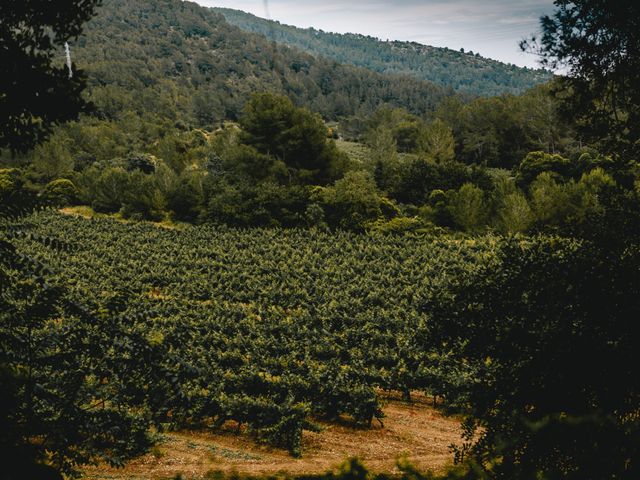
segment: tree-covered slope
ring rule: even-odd
[[[236,119],[248,97],[254,92],[269,91],[288,95],[297,103],[322,114],[328,119],[370,111],[383,103],[404,107],[418,114],[432,110],[445,95],[444,89],[431,83],[406,76],[381,75],[362,68],[341,65],[332,60],[320,59],[290,47],[274,45],[262,36],[245,32],[227,23],[222,15],[194,3],[175,0],[105,0],[95,19],[88,24],[84,35],[72,48],[75,63],[89,73],[91,98],[104,118],[114,118],[128,110],[147,117],[154,116],[193,126],[211,126],[224,119]]]
[[[337,34],[311,28],[303,29],[263,19],[241,11],[231,9],[217,8],[214,10],[224,15],[228,22],[244,30],[264,35],[271,40],[295,47],[314,55],[321,55],[339,62],[366,68],[379,73],[404,74],[445,86],[451,86],[457,91],[486,96],[491,96],[506,93],[518,94],[538,84],[548,81],[551,77],[550,72],[538,69],[523,68],[482,57],[472,52],[466,53],[445,48],[432,47],[413,42],[385,41],[369,36],[354,34]]]

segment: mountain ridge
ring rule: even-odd
[[[246,31],[263,35],[270,40],[295,47],[313,55],[320,55],[341,63],[362,67],[382,74],[404,74],[446,87],[450,86],[458,92],[482,96],[494,96],[506,93],[519,94],[552,78],[551,72],[543,69],[533,69],[505,63],[468,52],[459,51],[444,47],[436,47],[410,41],[384,40],[368,35],[353,33],[344,34],[325,31],[313,28],[302,28],[262,18],[240,10],[212,6],[212,10],[224,16],[228,22]]]

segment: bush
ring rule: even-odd
[[[198,218],[202,211],[204,200],[202,185],[198,178],[194,176],[183,175],[170,190],[167,195],[167,206],[172,211],[175,218],[182,221],[194,221]]]
[[[561,178],[570,178],[571,170],[572,166],[569,160],[557,154],[550,154],[539,151],[528,153],[518,166],[515,171],[517,183],[522,187],[528,187],[542,172],[549,172],[556,175]]]
[[[122,167],[110,167],[99,173],[92,169],[87,175],[90,184],[87,189],[87,195],[91,203],[92,208],[97,212],[102,213],[114,213],[120,210],[123,204],[126,191],[129,187],[129,175]],[[98,178],[91,178],[95,176],[96,174]]]
[[[78,198],[78,190],[74,183],[67,179],[57,179],[47,184],[44,189],[43,193],[46,198],[59,206],[67,206],[76,202]]]
[[[343,179],[337,181],[332,187],[317,187],[312,194],[312,198],[323,206],[326,218],[330,225],[351,230],[363,230],[366,223],[381,218],[383,214],[383,202],[373,178],[368,172],[360,171],[347,172]]]
[[[17,169],[14,168],[10,169],[0,169],[0,198],[8,196],[13,192],[21,187],[23,183],[23,179],[22,172]]]
[[[155,173],[157,160],[151,155],[135,152],[128,155],[126,159],[127,171],[132,172],[138,170],[146,174],[150,174]]]
[[[492,184],[491,179],[483,168],[477,167],[470,167],[459,162],[451,161],[437,163],[426,158],[411,157],[399,165],[397,188],[389,192],[390,196],[401,203],[408,203],[416,205],[423,205],[433,190],[456,190],[466,183],[471,183],[485,189],[489,189]]]
[[[638,337],[637,320],[640,316],[640,251],[636,244],[626,244],[619,249],[612,249],[610,243],[599,245],[556,237],[516,238],[502,241],[498,246],[499,262],[456,277],[451,285],[436,292],[423,307],[429,312],[433,345],[443,345],[455,364],[474,371],[474,381],[466,383],[461,394],[471,409],[466,431],[469,444],[459,454],[472,454],[488,475],[479,478],[506,479],[560,478],[567,479],[638,479],[640,421],[637,400],[640,393],[640,378],[634,358],[637,354]]]
[[[136,171],[131,174],[129,181],[129,187],[123,196],[121,212],[125,218],[130,218],[136,220],[142,220],[159,221],[164,219],[166,211],[166,199],[156,184],[155,179],[140,171]]]
[[[379,219],[366,225],[366,230],[371,233],[394,234],[400,234],[410,232],[414,232],[419,229],[425,227],[425,223],[418,218],[412,217],[397,217],[389,220],[385,219]]]

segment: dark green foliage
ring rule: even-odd
[[[437,189],[444,190],[459,189],[464,183],[473,183],[485,189],[490,188],[491,181],[482,169],[471,167],[458,162],[451,162],[437,163],[428,159],[417,157],[406,159],[399,168],[399,182],[396,187],[390,190],[390,195],[402,203],[411,203],[417,205],[423,205],[432,191]]]
[[[543,85],[530,90],[520,96],[507,95],[491,98],[479,98],[465,105],[455,98],[449,99],[441,104],[436,115],[452,128],[456,144],[456,159],[469,164],[483,164],[488,166],[511,169],[530,151],[542,151],[553,154],[569,152],[574,146],[575,141],[572,136],[571,123],[561,118],[559,113],[556,99],[551,95],[549,85]]]
[[[176,183],[173,187],[167,194],[167,206],[177,220],[191,222],[195,221],[202,210],[204,201],[203,185],[199,176],[186,174],[178,178]]]
[[[570,171],[572,166],[569,160],[559,155],[554,155],[543,152],[529,152],[516,168],[516,179],[521,186],[526,187],[530,185],[541,173],[548,172],[553,174],[561,179],[570,177]]]
[[[277,158],[289,169],[289,182],[292,175],[297,182],[321,185],[333,179],[339,178],[346,163],[345,155],[337,150],[334,141],[328,139],[328,130],[320,116],[316,115],[305,109],[296,108],[288,98],[269,94],[255,95],[247,104],[240,123],[243,130],[240,140],[257,149],[261,154]],[[249,172],[268,172],[268,166],[256,165],[249,168]]]
[[[45,139],[51,131],[54,124],[76,118],[80,110],[86,107],[86,102],[80,95],[87,77],[77,70],[70,79],[65,65],[54,63],[54,56],[58,54],[65,42],[75,39],[80,35],[83,23],[92,17],[100,0],[65,1],[63,6],[56,2],[44,2],[40,0],[5,0],[0,5],[0,66],[0,148],[8,148],[14,151],[26,151]]]
[[[567,72],[556,85],[560,96],[563,113],[577,123],[581,131],[589,140],[599,142],[604,153],[621,155],[628,159],[636,159],[640,151],[640,88],[636,73],[640,70],[640,40],[637,33],[640,28],[640,7],[637,2],[622,0],[582,0],[576,1],[556,0],[554,13],[541,19],[542,35],[538,41],[524,42],[523,47],[533,46],[534,51],[540,55],[543,62],[553,68],[564,68]]]
[[[493,238],[471,243],[425,236],[374,236],[302,230],[259,229],[245,230],[199,226],[177,231],[140,224],[122,224],[112,219],[81,219],[49,213],[29,218],[39,236],[55,233],[77,246],[75,252],[54,254],[36,242],[22,240],[20,248],[47,261],[58,283],[70,285],[70,297],[116,308],[129,320],[131,333],[146,341],[157,352],[173,352],[158,364],[154,355],[146,366],[169,373],[185,396],[173,398],[161,374],[148,380],[135,376],[134,380],[160,403],[149,405],[148,415],[178,427],[220,426],[230,419],[242,423],[258,438],[299,453],[301,430],[315,428],[309,422],[312,416],[333,419],[343,415],[364,426],[382,416],[377,389],[404,391],[417,390],[444,395],[438,369],[442,362],[426,347],[429,328],[418,308],[433,285],[492,259]],[[108,384],[114,388],[123,381],[127,392],[137,392],[119,377]],[[137,318],[133,312],[154,311],[151,317]],[[172,410],[171,420],[164,416],[168,408]]]
[[[127,180],[128,184],[123,193],[121,212],[125,218],[131,218],[137,220],[144,220],[159,221],[163,219],[166,209],[166,200],[159,188],[155,179],[139,170],[129,175]]]
[[[518,94],[538,84],[548,81],[552,75],[547,71],[521,68],[478,56],[449,49],[426,46],[414,42],[384,41],[373,37],[355,34],[337,34],[314,29],[302,29],[262,19],[241,11],[222,8],[216,8],[231,24],[236,25],[244,30],[261,34],[273,41],[294,47],[312,54],[327,57],[341,63],[354,65],[387,74],[402,74],[430,81],[443,86],[450,86],[457,91],[486,96],[498,95],[504,93]],[[297,70],[309,69],[309,64],[303,60],[294,60],[291,66]]]
[[[71,253],[70,243],[32,232],[23,222],[25,215],[43,206],[33,191],[27,190],[19,172],[3,170],[0,175],[0,379],[2,392],[0,421],[3,473],[20,476],[28,472],[45,476],[47,468],[34,466],[43,462],[54,466],[57,471],[73,473],[77,466],[101,459],[115,465],[143,452],[150,443],[149,427],[161,410],[165,391],[169,397],[176,391],[164,387],[166,371],[157,365],[157,358],[166,355],[132,329],[131,317],[108,312],[118,308],[115,303],[101,310],[85,298],[72,299],[63,283],[57,281],[44,263],[19,248],[20,242],[35,242],[51,256]]]
[[[138,152],[132,152],[127,156],[126,160],[127,164],[126,165],[127,171],[132,172],[138,170],[146,174],[150,174],[155,172],[156,167],[156,163],[151,156],[146,154],[142,154]]]
[[[143,385],[135,382],[149,382],[135,372],[135,362],[141,360],[142,348],[135,337],[124,333],[123,325],[113,322],[112,318],[92,316],[65,300],[62,288],[48,285],[43,279],[33,279],[2,290],[2,337],[3,401],[12,404],[2,404],[3,452],[29,456],[36,461],[48,460],[59,470],[69,472],[76,466],[100,457],[114,464],[143,452],[149,444],[147,419],[129,408],[141,406]],[[15,279],[15,271],[8,274]]]
[[[120,167],[112,167],[99,172],[92,173],[90,178],[91,182],[87,188],[91,196],[91,205],[97,212],[110,213],[114,213],[120,210],[124,201],[124,197],[126,192],[129,187],[129,177],[124,169]]]
[[[305,187],[294,185],[281,185],[272,181],[253,182],[243,181],[232,184],[222,180],[208,185],[207,203],[200,217],[202,221],[247,227],[251,226],[258,227],[293,227],[305,224],[305,212],[309,199],[309,192]]]
[[[371,111],[384,103],[402,106],[416,113],[431,111],[445,94],[444,89],[425,81],[403,77],[385,76],[360,68],[341,65],[325,59],[318,59],[297,50],[273,44],[261,36],[244,32],[228,24],[222,15],[193,3],[174,0],[105,0],[96,17],[88,24],[84,34],[73,47],[76,61],[83,65],[89,77],[89,97],[95,104],[100,119],[118,121],[127,113],[161,124],[194,126],[212,129],[226,119],[238,120],[252,93],[265,91],[287,95],[297,104],[332,119],[362,111]],[[305,64],[306,68],[296,68],[296,62]]]
[[[632,479],[638,475],[638,440],[640,433],[637,411],[640,396],[635,349],[638,341],[636,321],[640,314],[639,291],[640,256],[636,245],[610,251],[577,241],[540,237],[529,240],[518,238],[505,242],[498,251],[500,262],[470,275],[461,275],[426,304],[434,341],[459,362],[474,369],[474,381],[466,384],[462,390],[472,414],[467,423],[470,441],[474,432],[479,436],[471,451],[459,450],[459,454],[470,454],[481,464],[491,478],[501,479],[526,478]]]

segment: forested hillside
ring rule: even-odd
[[[276,46],[261,36],[245,32],[228,24],[222,15],[193,3],[174,0],[106,0],[78,43],[71,45],[75,62],[87,71],[90,78],[90,96],[103,118],[113,119],[126,110],[145,116],[171,120],[192,126],[208,127],[226,119],[236,119],[251,93],[265,91],[286,94],[298,104],[305,106],[329,119],[362,111],[370,112],[383,102],[406,108],[418,115],[433,110],[446,93],[441,87],[405,76],[384,76],[361,68],[339,65],[331,60],[317,59],[301,51],[284,46]]]
[[[213,9],[224,15],[228,22],[246,31],[258,33],[275,42],[292,46],[314,55],[321,55],[339,62],[366,68],[379,73],[404,74],[445,86],[452,86],[456,91],[483,96],[492,96],[507,93],[518,94],[536,85],[550,80],[552,74],[546,70],[523,68],[482,57],[478,53],[460,51],[423,45],[415,42],[390,41],[357,34],[337,34],[311,28],[303,29],[260,18],[238,10],[222,8]]]

